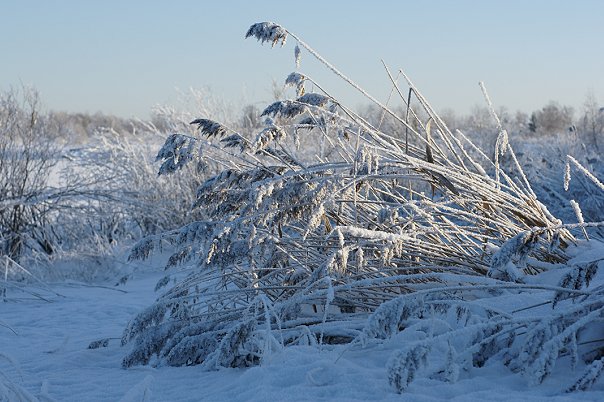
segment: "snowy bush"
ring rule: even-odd
[[[126,241],[135,241],[145,236],[154,234],[179,227],[199,217],[198,213],[189,211],[193,201],[192,194],[203,176],[194,169],[187,169],[169,180],[158,176],[153,161],[149,159],[150,145],[154,143],[158,135],[150,126],[147,131],[140,132],[135,138],[109,129],[97,132],[97,144],[80,150],[70,161],[68,174],[82,182],[94,182],[95,186],[90,186],[90,192],[107,195],[101,199],[93,198],[80,203],[79,215],[72,214],[68,228],[80,228],[69,233],[64,233],[64,237],[75,237],[66,241],[80,250],[90,248],[89,244],[78,245],[77,239],[96,237],[108,247]]]
[[[449,344],[442,377],[453,382],[466,364],[481,366],[497,353],[508,351],[510,367],[535,367],[533,378],[537,383],[550,373],[553,356],[558,356],[572,339],[602,311],[597,294],[579,290],[591,275],[585,270],[558,286],[545,287],[558,292],[557,305],[572,303],[568,296],[585,296],[581,304],[545,317],[519,318],[492,307],[478,306],[472,300],[545,288],[528,283],[526,277],[568,262],[567,248],[576,240],[537,198],[482,87],[499,134],[493,158],[460,132],[452,133],[404,73],[411,96],[406,97],[393,79],[392,83],[408,108],[404,118],[372,97],[290,31],[274,23],[253,24],[245,36],[283,46],[289,36],[297,43],[294,53],[298,63],[302,48],[367,98],[400,126],[394,132],[370,123],[328,93],[310,77],[298,71],[289,75],[285,83],[294,89],[294,97],[270,104],[261,114],[266,122],[253,139],[205,116],[191,121],[200,130],[198,135],[173,133],[158,153],[161,174],[170,174],[191,164],[216,163],[224,168],[198,187],[194,207],[203,209],[206,219],[141,240],[132,250],[131,259],[147,258],[166,243],[176,248],[167,265],[171,272],[157,284],[159,289],[175,279],[176,283],[151,306],[133,319],[124,332],[123,343],[132,343],[132,350],[123,360],[124,367],[148,363],[177,365],[202,364],[205,368],[238,367],[259,363],[261,356],[286,345],[380,341],[410,327],[423,328],[425,318],[431,317],[430,337],[399,352],[389,362],[389,381],[402,392],[422,368],[437,339]],[[312,156],[298,145],[303,138],[319,145]],[[535,352],[539,346],[548,347],[548,359]],[[512,164],[502,163],[503,156],[511,158]],[[587,385],[596,374],[584,378]],[[320,92],[307,92],[310,85]]]
[[[15,92],[7,92],[0,94],[0,254],[16,260],[32,250],[39,250],[47,254],[52,254],[54,250],[54,240],[52,231],[48,227],[53,214],[61,207],[61,198],[69,195],[70,190],[63,188],[54,188],[50,182],[50,172],[58,164],[59,148],[55,145],[53,136],[57,136],[57,128],[54,121],[41,113],[38,95],[34,90],[24,89],[22,94]]]
[[[31,280],[33,274],[39,279],[56,279],[74,274],[81,279],[91,277],[83,272],[54,272],[57,267],[72,260],[84,265],[115,252],[115,248],[125,244],[131,245],[142,237],[177,228],[201,217],[200,210],[192,211],[190,207],[195,199],[195,190],[204,177],[216,171],[211,162],[205,164],[203,172],[191,165],[168,179],[163,176],[158,177],[151,150],[163,139],[154,124],[140,122],[132,126],[133,133],[118,132],[111,128],[95,127],[94,140],[84,146],[75,147],[68,132],[74,123],[69,117],[43,112],[35,89],[0,93],[0,259],[5,277],[10,280]],[[178,125],[178,116],[155,117],[158,123]],[[20,286],[13,281],[10,286]]]

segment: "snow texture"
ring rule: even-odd
[[[9,289],[2,310],[0,377],[0,400],[111,401],[190,401],[213,400],[254,401],[279,400],[330,400],[339,401],[362,400],[400,400],[399,392],[404,392],[407,399],[422,401],[525,401],[596,401],[604,399],[604,385],[600,380],[604,365],[600,357],[587,364],[583,362],[585,349],[579,346],[579,359],[561,358],[552,366],[552,356],[558,357],[561,339],[568,336],[545,323],[532,329],[531,341],[519,350],[528,363],[535,351],[552,351],[541,355],[528,368],[530,377],[539,380],[546,371],[550,374],[540,385],[534,385],[505,364],[504,356],[493,356],[483,367],[473,367],[464,363],[460,339],[431,343],[448,330],[438,330],[437,314],[427,319],[438,297],[411,297],[395,299],[379,308],[367,323],[366,342],[345,345],[295,346],[271,350],[258,365],[244,369],[224,368],[241,364],[235,359],[256,359],[254,348],[262,339],[256,338],[252,322],[242,323],[230,329],[217,348],[215,338],[205,337],[213,356],[198,350],[201,359],[222,369],[205,372],[203,365],[175,367],[167,366],[140,366],[125,370],[121,368],[124,352],[119,337],[127,321],[155,299],[154,285],[165,276],[162,272],[139,272],[121,287],[67,283],[51,285],[56,294],[49,303],[39,299],[20,299],[16,290]],[[573,288],[584,288],[590,279],[590,289],[600,289],[604,279],[588,261],[604,257],[604,245],[591,241],[590,246],[579,251],[572,265],[558,273],[547,272],[532,279],[536,282],[558,284]],[[529,293],[496,296],[488,303],[503,311],[515,311],[521,306],[539,304],[540,300],[551,299],[552,291],[543,290]],[[581,307],[566,299],[560,299],[556,317],[570,316]],[[183,341],[166,360],[178,359],[178,349],[194,347],[201,342],[191,342],[184,334],[173,338],[174,342]],[[551,305],[527,310],[523,316],[529,320],[551,310]],[[445,320],[459,321],[461,310],[455,308],[441,317]],[[163,312],[156,307],[143,316],[156,321]],[[594,334],[580,332],[579,345]],[[461,318],[460,328],[473,322]],[[474,312],[487,318],[482,308]],[[577,319],[575,328],[588,319]]]

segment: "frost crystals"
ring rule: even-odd
[[[244,38],[254,37],[262,43],[266,42],[270,42],[274,46],[280,41],[282,46],[285,44],[287,36],[287,32],[284,28],[279,25],[272,22],[263,22],[254,24],[249,28]]]

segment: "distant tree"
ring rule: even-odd
[[[460,127],[458,120],[458,118],[454,110],[450,108],[445,108],[440,114],[441,119],[444,121],[447,126],[448,127],[453,130]]]
[[[531,133],[536,133],[538,127],[536,114],[533,112],[531,115],[530,120],[528,124],[528,128]]]
[[[509,127],[512,122],[512,117],[508,108],[504,106],[499,106],[496,111],[499,118],[501,122],[504,127]]]
[[[598,151],[599,148],[598,143],[600,138],[604,132],[604,107],[600,107],[593,91],[587,93],[583,106],[583,113],[584,111],[581,127],[584,133],[591,136],[591,141]]]
[[[284,96],[285,89],[282,83],[277,81],[278,80],[274,79],[272,81],[271,91],[272,99],[276,101],[283,98]]]
[[[242,128],[250,130],[256,129],[262,126],[262,123],[260,117],[260,112],[255,105],[250,104],[243,108],[243,112],[241,124]]]
[[[567,131],[573,124],[574,108],[567,106],[562,106],[555,102],[552,101],[540,110],[535,112],[531,117],[531,121],[530,130],[543,135],[556,135]]]
[[[370,105],[365,105],[359,110],[359,114],[375,127],[391,132],[395,136],[399,138],[403,138],[405,134],[405,127],[401,124],[399,120],[390,115],[383,112],[379,107],[369,104]],[[428,121],[428,117],[421,113],[421,111],[416,111],[417,120],[413,115],[409,115],[409,125],[415,129],[419,129],[420,123],[424,124]],[[405,108],[401,107],[392,108],[401,119],[404,119],[406,113]]]
[[[489,111],[486,107],[474,106],[471,111],[469,116],[466,119],[464,123],[464,127],[471,132],[481,133],[487,130],[492,130],[496,129],[495,123]]]
[[[496,123],[488,109],[486,107],[474,106],[469,115],[462,119],[460,119],[460,130],[471,137],[474,142],[482,149],[489,150],[493,150],[495,145],[498,132]]]
[[[518,134],[523,134],[530,130],[530,121],[529,117],[527,113],[518,110],[515,114],[513,119],[511,123],[512,128],[511,129],[512,132]]]

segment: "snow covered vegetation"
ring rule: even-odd
[[[377,100],[285,27],[267,22],[252,25],[244,36],[276,46],[293,39],[295,70],[284,79],[290,98],[278,100],[239,123],[218,121],[211,115],[194,116],[189,126],[165,112],[161,121],[138,127],[154,137],[168,131],[157,153],[158,166],[149,161],[150,143],[106,130],[93,146],[71,154],[70,174],[52,179],[50,171],[61,172],[62,159],[40,144],[38,131],[50,124],[36,118],[35,102],[24,116],[11,97],[2,100],[3,131],[19,127],[20,138],[0,133],[0,267],[6,266],[0,294],[8,304],[18,290],[37,300],[60,300],[56,288],[32,283],[33,274],[21,264],[52,260],[53,255],[81,255],[91,248],[118,255],[118,245],[136,241],[125,264],[131,268],[142,261],[165,262],[165,272],[148,276],[156,280],[157,298],[139,297],[122,318],[132,315],[117,343],[119,325],[111,324],[98,336],[92,333],[93,323],[77,332],[90,342],[86,356],[132,374],[138,367],[151,373],[130,386],[123,400],[200,400],[204,398],[182,391],[152,390],[154,377],[182,375],[189,381],[214,383],[237,373],[236,389],[267,387],[259,373],[281,373],[274,365],[308,367],[290,376],[306,376],[306,388],[340,384],[326,393],[310,391],[299,399],[369,399],[346,389],[354,382],[340,379],[369,362],[366,381],[383,381],[385,386],[370,386],[375,398],[399,400],[397,393],[430,394],[429,387],[446,387],[451,398],[467,396],[471,380],[494,384],[500,377],[527,398],[551,396],[592,400],[604,397],[604,278],[600,272],[604,266],[603,169],[597,150],[566,143],[536,158],[544,146],[537,141],[518,144],[490,100],[485,84],[480,85],[495,136],[488,148],[474,135],[452,127],[432,107],[402,69],[394,74],[385,66],[398,107]],[[300,70],[305,57],[313,57],[371,102],[371,115],[357,113]],[[0,400],[53,400],[48,385],[22,387],[8,372],[19,365],[6,356],[10,366],[0,366]],[[13,325],[0,315],[0,339],[10,338]],[[142,288],[123,283],[133,276],[121,274],[123,288],[139,296]],[[208,398],[248,399],[225,390]],[[310,369],[301,350],[319,359]],[[126,291],[117,287],[121,303],[128,304]],[[266,400],[270,387],[250,399]],[[1,342],[0,359],[11,349]],[[194,376],[182,366],[198,366]],[[485,400],[484,392],[469,399]]]
[[[294,88],[295,98],[276,101],[261,113],[266,123],[255,137],[248,137],[204,116],[191,122],[199,128],[199,136],[171,134],[158,154],[161,175],[170,174],[193,162],[202,169],[207,160],[217,163],[223,169],[198,187],[193,208],[203,208],[204,218],[169,232],[145,238],[134,247],[130,259],[145,259],[166,245],[174,248],[167,265],[172,271],[157,286],[173,285],[128,324],[121,343],[133,345],[123,361],[124,367],[150,363],[175,366],[200,364],[205,368],[244,367],[262,363],[266,356],[290,345],[350,344],[354,348],[414,330],[417,338],[392,355],[387,367],[389,381],[395,390],[403,393],[434,352],[444,356],[442,367],[431,367],[435,375],[453,383],[468,366],[482,367],[494,355],[538,385],[550,375],[560,357],[569,355],[575,367],[579,359],[579,346],[598,339],[582,339],[582,334],[596,332],[604,312],[602,289],[585,290],[601,260],[572,265],[556,285],[538,283],[532,278],[542,271],[561,271],[571,259],[569,248],[577,242],[570,229],[596,227],[602,223],[563,224],[539,200],[519,162],[483,85],[484,96],[499,130],[494,152],[481,150],[462,132],[452,132],[402,71],[408,92],[390,75],[394,88],[407,108],[402,117],[364,91],[295,35],[273,23],[254,24],[245,36],[283,46],[290,35],[294,39],[297,64],[302,48],[363,94],[400,127],[392,131],[371,123],[321,89],[321,85],[299,71],[289,75],[284,83]],[[490,305],[493,300],[537,291],[546,289],[553,294],[550,302],[506,312]],[[592,346],[585,372],[567,386],[569,391],[588,389],[602,372],[602,352]],[[568,161],[602,190],[602,184],[571,156]],[[554,308],[537,314],[525,313],[546,303]],[[301,142],[316,144],[312,154]],[[310,86],[319,92],[306,92]]]

